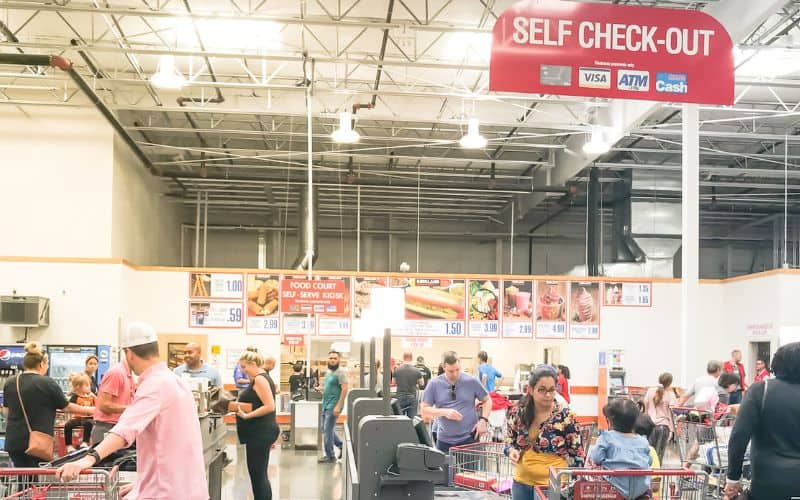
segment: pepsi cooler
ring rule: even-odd
[[[48,375],[55,380],[65,393],[71,392],[69,381],[69,376],[74,373],[79,373],[85,371],[85,363],[88,356],[95,354],[98,358],[98,368],[96,374],[97,383],[99,384],[104,374],[110,367],[111,347],[106,345],[48,345],[47,350],[49,361],[49,370]]]

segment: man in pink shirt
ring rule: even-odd
[[[137,481],[119,492],[128,500],[171,500],[178,498],[185,500],[209,500],[199,421],[192,392],[159,359],[156,333],[152,327],[144,323],[131,323],[126,329],[121,344],[127,361],[133,372],[139,376],[139,383],[134,399],[102,442],[85,457],[59,468],[56,475],[63,481],[74,481],[82,470],[90,468],[115,451],[128,446],[135,440],[137,444]]]
[[[131,370],[128,363],[124,360],[109,369],[103,377],[101,384],[98,389],[97,400],[94,415],[94,423],[92,433],[92,443],[99,443],[119,420],[121,414],[133,400],[134,390],[134,384]]]

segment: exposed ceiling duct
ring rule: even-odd
[[[319,204],[318,195],[318,188],[314,185],[311,196],[311,204],[308,203],[308,191],[304,189],[300,190],[300,195],[298,203],[298,214],[299,218],[298,231],[298,253],[292,267],[301,271],[308,269],[308,249],[311,249],[310,255],[312,266],[316,261],[319,255],[318,240],[318,208]],[[307,229],[311,227],[310,231]]]

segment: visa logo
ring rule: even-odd
[[[610,89],[611,85],[611,70],[594,68],[579,68],[579,87],[590,88]]]
[[[619,70],[617,73],[617,90],[641,92],[649,92],[649,72],[645,71],[623,70]]]
[[[656,91],[661,93],[688,94],[688,74],[678,73],[659,72],[657,73],[656,86]]]

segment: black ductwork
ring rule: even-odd
[[[299,222],[298,227],[298,253],[292,267],[298,270],[306,270],[308,266],[307,256],[310,249],[312,266],[317,261],[318,255],[318,225],[317,221],[318,199],[318,188],[314,186],[311,193],[312,201],[311,206],[309,211],[308,197],[309,193],[307,189],[301,190],[301,195],[299,200],[298,211]],[[312,229],[309,233],[308,229],[309,224]]]
[[[630,168],[618,173],[621,181],[614,183],[613,228],[613,262],[640,262],[645,259],[645,255],[632,236],[632,219],[631,194],[633,173]]]
[[[149,159],[128,133],[116,117],[79,73],[74,69],[72,63],[66,58],[58,56],[23,54],[10,54],[2,53],[0,57],[0,64],[8,64],[28,66],[48,66],[58,68],[66,72],[77,86],[91,101],[142,163],[152,174],[157,170]]]
[[[587,213],[587,272],[589,276],[600,276],[600,245],[602,244],[600,240],[600,212],[599,208],[601,191],[600,190],[599,169],[595,167],[589,168],[589,180],[587,196],[587,204],[588,208]]]

